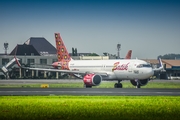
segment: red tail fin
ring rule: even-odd
[[[55,38],[56,44],[57,54],[58,60],[59,62],[63,60],[64,61],[70,61],[71,59],[71,58],[66,48],[62,39],[60,35],[60,33],[55,33]]]
[[[131,59],[132,50],[129,50],[125,58],[126,59]]]

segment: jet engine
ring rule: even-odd
[[[149,79],[142,79],[144,80],[139,80],[135,81],[137,80],[132,80],[130,81],[133,86],[137,86],[137,81],[139,85],[142,86],[146,85],[148,83]]]
[[[97,86],[101,83],[102,79],[101,75],[93,74],[86,74],[83,79],[84,83],[86,86],[87,87]]]

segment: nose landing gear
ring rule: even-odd
[[[123,88],[122,83],[119,83],[123,80],[119,80],[117,81],[119,82],[114,84],[114,88],[122,88],[122,86]]]
[[[138,79],[135,80],[136,84],[136,88],[141,88],[141,87],[140,83]]]

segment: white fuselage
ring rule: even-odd
[[[100,74],[103,78],[104,79],[123,79],[127,80],[142,79],[147,79],[154,74],[154,72],[151,66],[146,62],[142,60],[135,59],[131,59],[127,60],[128,59],[124,59],[120,60],[71,60],[69,63],[69,69],[72,71],[86,72]]]

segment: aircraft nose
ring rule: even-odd
[[[145,73],[149,76],[153,76],[154,74],[154,73],[153,69],[147,69]]]
[[[153,76],[154,74],[154,72],[152,68],[149,73],[150,73],[150,76]]]

